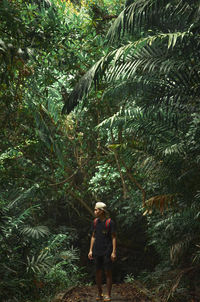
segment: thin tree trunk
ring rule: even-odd
[[[144,208],[145,205],[146,197],[146,193],[142,186],[139,183],[132,174],[130,170],[125,164],[123,161],[124,168],[125,166],[127,173],[127,175],[131,181],[131,182],[135,184],[142,193],[142,202]]]
[[[93,216],[94,216],[94,213],[92,209],[87,205],[83,199],[78,196],[72,191],[68,191],[69,194],[76,200],[78,200],[81,205]]]
[[[114,149],[113,153],[114,151],[114,155],[118,170],[119,171],[122,184],[123,190],[123,199],[126,199],[127,197],[127,191],[126,186],[123,175],[121,169],[121,167],[119,161],[117,152]],[[112,130],[111,128],[111,134],[112,142],[114,145],[114,139],[112,131]]]

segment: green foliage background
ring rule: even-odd
[[[0,128],[0,185],[0,299],[4,301],[28,301],[31,296],[34,301],[47,300],[57,292],[77,284],[93,281],[92,267],[87,259],[91,221],[95,202],[100,200],[106,202],[118,229],[118,261],[115,268],[115,282],[131,281],[135,278],[140,279],[165,301],[187,301],[194,296],[198,297],[200,252],[199,247],[200,156],[199,53],[200,6],[197,1],[163,1],[149,0],[121,1],[93,0],[77,1],[45,0],[41,1],[3,0],[0,4]]]

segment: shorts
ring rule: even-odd
[[[110,270],[112,269],[112,263],[111,256],[109,255],[104,255],[102,256],[94,256],[94,258],[96,269],[97,270],[101,269]]]

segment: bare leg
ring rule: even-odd
[[[111,270],[107,270],[105,271],[106,279],[107,289],[107,293],[108,297],[111,297],[112,283],[112,272]]]
[[[102,293],[102,271],[103,270],[99,269],[97,270],[96,271],[96,282],[99,293],[100,296]]]

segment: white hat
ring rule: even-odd
[[[95,209],[98,209],[102,210],[106,212],[106,204],[102,202],[97,202],[95,205]]]

